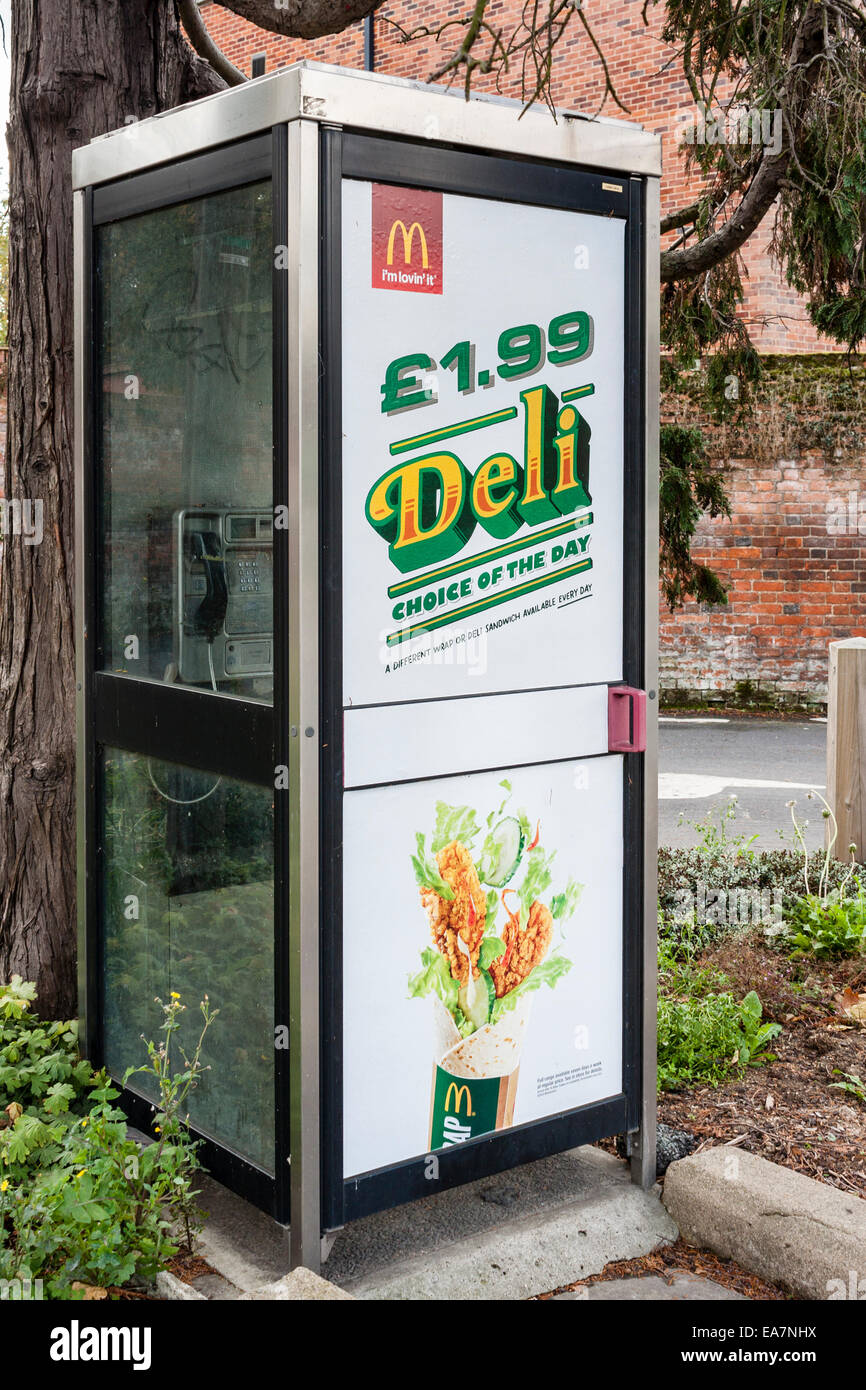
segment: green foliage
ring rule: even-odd
[[[762,1006],[757,994],[752,991],[738,1004],[730,992],[713,993],[697,998],[676,999],[660,996],[658,1008],[658,1083],[661,1090],[675,1089],[702,1083],[715,1085],[732,1075],[741,1075],[748,1065],[758,1066],[775,1059],[773,1054],[766,1052],[767,1043],[782,1030],[778,1023],[762,1023]]]
[[[190,1245],[199,1221],[193,1185],[197,1165],[196,1146],[186,1127],[183,1107],[200,1071],[201,1041],[213,1018],[205,1000],[199,1044],[177,1074],[172,1069],[173,1038],[183,1006],[177,998],[164,1008],[163,1042],[146,1046],[159,1101],[156,1142],[141,1149],[128,1135],[125,1116],[111,1104],[119,1096],[104,1072],[95,1072],[78,1054],[75,1024],[42,1022],[29,1012],[36,989],[16,976],[0,989],[0,1088],[4,1104],[0,1134],[0,1279],[42,1279],[44,1297],[59,1299],[81,1297],[72,1284],[124,1285],[133,1277],[149,1280],[178,1248],[178,1227]]]
[[[663,1090],[704,1083],[715,1085],[731,1075],[741,1075],[747,1066],[774,1060],[765,1050],[769,1041],[781,1031],[778,1023],[762,1023],[762,1008],[759,997],[753,990],[739,1003],[735,1000],[729,979],[724,973],[700,962],[700,955],[709,940],[706,928],[693,922],[679,922],[676,934],[665,930],[664,916],[660,911],[658,949],[658,1086]]]
[[[838,827],[832,808],[821,793],[813,789],[807,793],[807,801],[817,800],[822,808],[822,819],[827,822],[827,844],[822,856],[816,884],[814,872],[810,873],[810,859],[805,840],[805,826],[797,818],[794,801],[789,803],[795,838],[802,853],[802,884],[806,890],[785,912],[785,944],[793,947],[792,958],[808,955],[826,959],[842,958],[866,950],[866,898],[861,877],[856,873],[855,845],[848,846],[851,861],[840,881],[834,887],[831,874],[832,852],[838,837]],[[853,879],[857,892],[856,898],[850,898],[846,890]]]
[[[702,193],[691,209],[683,209],[680,248],[704,242],[739,213],[741,200],[753,196],[762,179],[768,195],[753,202],[759,218],[774,216],[772,248],[791,285],[807,298],[813,323],[851,348],[866,336],[866,109],[866,13],[861,5],[839,5],[828,0],[721,0],[664,0],[663,38],[678,52],[696,113],[692,140],[683,146],[687,169],[701,175]],[[724,347],[733,300],[740,296],[738,271],[730,268],[738,253],[720,245],[728,261],[712,258],[691,275],[690,316],[714,319]],[[754,229],[752,218],[743,218],[740,241]]]
[[[859,1075],[842,1071],[835,1068],[833,1074],[842,1076],[845,1080],[835,1083],[830,1083],[832,1088],[841,1090],[851,1095],[860,1103],[866,1105],[866,1084],[861,1079]]]
[[[711,419],[718,422],[741,418],[749,414],[754,402],[755,390],[762,378],[762,360],[751,342],[744,321],[739,315],[744,299],[740,261],[736,256],[713,268],[713,273],[699,279],[678,280],[663,286],[661,296],[661,340],[667,352],[662,365],[662,387],[668,390],[681,390],[701,359],[706,359],[706,369],[700,377],[701,401]]]
[[[807,851],[803,827],[794,816],[794,842],[799,846],[799,853],[793,850],[759,851],[753,848],[754,836],[732,833],[737,804],[733,796],[719,807],[711,807],[703,819],[691,823],[700,843],[694,848],[660,847],[658,854],[659,934],[679,944],[685,931],[698,930],[703,946],[749,924],[762,927],[767,937],[784,943],[788,938],[790,920],[797,912],[797,904],[817,886],[817,905],[844,901],[846,888],[851,881],[854,869],[831,858],[826,851]],[[810,917],[805,908],[797,919]]]
[[[861,894],[852,899],[840,896],[837,891],[826,900],[812,894],[800,898],[785,914],[787,931],[786,944],[793,946],[792,958],[810,955],[825,959],[835,959],[853,956],[866,950],[866,898]]]
[[[758,834],[730,833],[729,827],[736,821],[738,798],[732,795],[728,801],[717,807],[713,805],[699,821],[688,821],[681,814],[680,823],[690,824],[696,833],[701,847],[712,858],[720,855],[737,857],[743,855],[753,859],[755,852],[751,847],[758,838]]]
[[[664,425],[660,434],[660,564],[663,592],[672,612],[687,595],[708,604],[725,604],[728,598],[724,587],[710,568],[694,560],[691,554],[691,546],[698,522],[704,512],[713,517],[730,516],[730,504],[719,475],[711,468],[700,430],[676,425]]]
[[[682,894],[694,892],[696,883],[706,884],[707,895],[716,890],[734,893],[738,890],[753,890],[767,895],[769,900],[778,891],[783,905],[800,897],[803,892],[803,860],[791,849],[753,850],[734,855],[715,849],[661,846],[658,853],[659,903],[664,919],[664,929],[674,931]],[[830,868],[831,885],[838,886],[847,875],[846,865],[832,861]],[[824,857],[823,852],[816,851],[809,855],[810,873],[817,879]]]
[[[704,931],[694,923],[683,923],[679,934],[675,938],[661,931],[658,940],[658,980],[660,993],[669,998],[689,997],[698,999],[711,994],[730,990],[731,983],[727,976],[722,972],[699,963],[698,956],[707,943]]]

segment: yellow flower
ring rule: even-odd
[[[81,1124],[82,1128],[87,1126],[89,1117],[85,1117],[81,1120]]]
[[[155,1128],[155,1133],[157,1134],[161,1133],[161,1127],[157,1126]]]
[[[4,1179],[0,1184],[0,1191],[4,1192],[7,1191],[10,1185],[8,1180]]]
[[[174,999],[180,999],[180,994],[175,992],[171,992],[171,998]]]
[[[79,1179],[84,1176],[87,1170],[86,1171],[86,1168],[79,1171],[76,1176]]]

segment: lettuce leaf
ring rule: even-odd
[[[462,1015],[458,1000],[458,982],[453,979],[447,958],[434,948],[423,948],[421,953],[422,969],[408,980],[410,998],[422,997],[434,992],[456,1019],[457,1014]]]
[[[572,962],[559,954],[553,954],[538,964],[525,979],[506,995],[495,1000],[492,1007],[490,1020],[492,1024],[497,1023],[503,1015],[514,1008],[518,998],[522,995],[533,991],[545,984],[552,988],[572,967]]]
[[[570,878],[563,893],[552,895],[550,906],[553,919],[566,919],[571,917],[575,912],[583,892],[584,885]]]
[[[436,816],[433,835],[431,841],[432,852],[437,853],[449,843],[456,840],[469,849],[480,830],[474,810],[467,806],[454,806],[439,800],[436,804]]]
[[[551,865],[555,857],[555,850],[548,855],[540,844],[534,849],[526,852],[526,871],[522,882],[517,890],[521,905],[521,925],[523,925],[523,911],[527,917],[533,901],[540,899],[552,883]]]
[[[488,970],[491,963],[504,955],[506,948],[506,943],[498,937],[490,935],[483,938],[481,943],[478,960],[478,967],[482,970]]]
[[[476,1031],[476,1026],[464,1013],[459,1002],[459,983],[453,979],[447,958],[434,948],[426,948],[421,951],[422,968],[416,975],[410,976],[408,982],[410,998],[416,998],[435,993],[451,1014],[458,1032],[466,1039]]]
[[[502,779],[499,784],[507,792],[499,806],[498,810],[490,812],[486,819],[486,825],[489,831],[493,824],[501,818],[506,805],[512,793],[512,783],[507,779]]]
[[[491,888],[486,895],[486,909],[485,932],[488,935],[493,935],[492,930],[499,906],[499,898],[497,890]]]
[[[425,836],[419,831],[416,835],[416,854],[410,857],[418,886],[424,888],[432,888],[448,901],[453,900],[454,894],[453,889],[440,875],[435,861],[427,854],[425,846]]]

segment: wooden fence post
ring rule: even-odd
[[[827,798],[836,818],[839,832],[832,852],[837,859],[848,862],[850,844],[856,845],[855,856],[859,862],[866,862],[866,638],[858,637],[829,643],[829,674],[827,748]]]

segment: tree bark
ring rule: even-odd
[[[9,415],[7,456],[2,481],[6,507],[0,579],[0,981],[15,971],[37,983],[39,1013],[46,1018],[76,1013],[75,918],[72,384],[72,260],[71,153],[92,137],[224,86],[209,67],[193,54],[181,32],[172,0],[11,0],[10,194]],[[17,520],[30,522],[30,537],[14,533]]]
[[[262,28],[289,37],[312,39],[339,32],[371,14],[382,5],[383,0],[277,0],[276,5],[274,0],[220,0],[221,4],[249,22]]]

